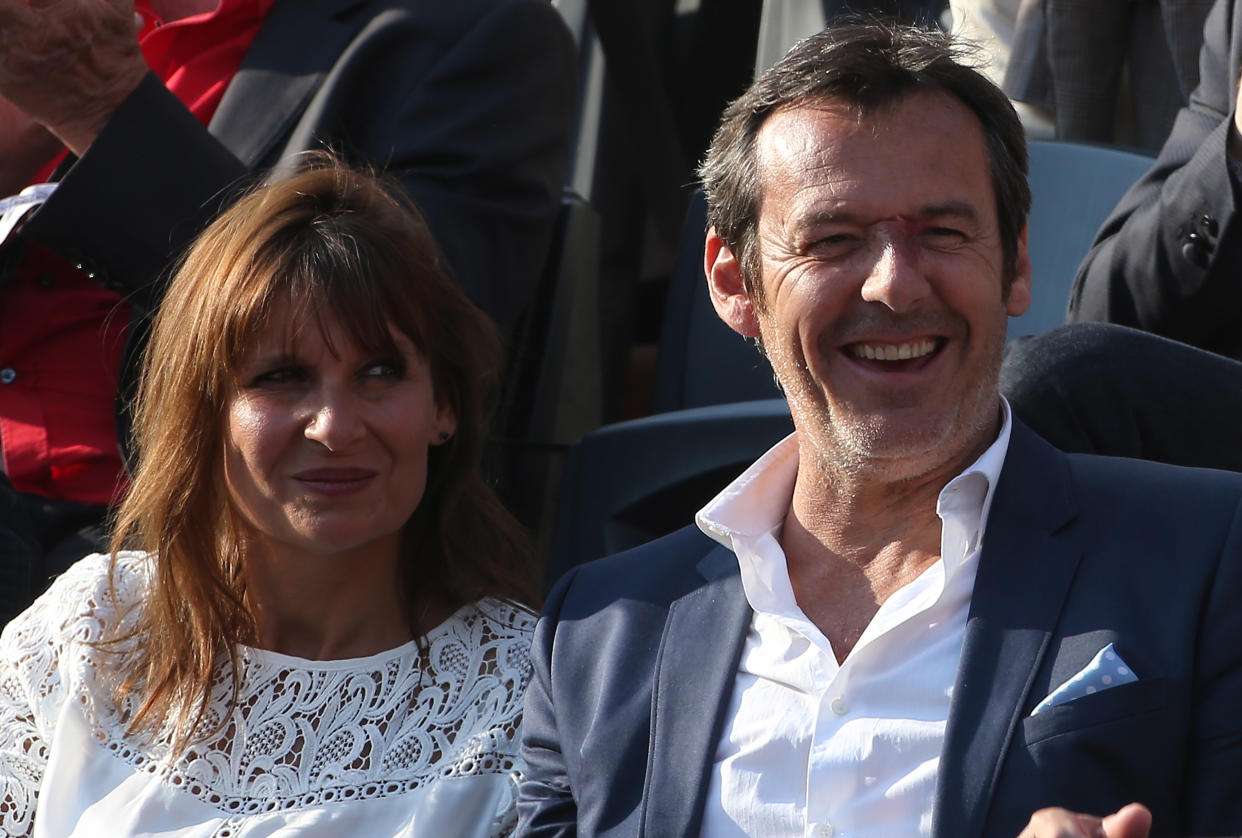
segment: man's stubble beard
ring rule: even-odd
[[[886,482],[914,481],[948,462],[961,462],[962,469],[970,463],[961,461],[972,454],[977,457],[990,443],[999,420],[999,373],[1005,338],[1004,330],[999,331],[986,355],[987,364],[981,365],[977,385],[969,391],[969,405],[960,402],[957,410],[944,413],[933,434],[930,427],[899,429],[888,428],[878,416],[837,411],[843,415],[834,421],[821,384],[812,375],[805,360],[794,362],[768,360],[789,404],[799,436],[799,446],[811,446],[821,479],[831,480],[834,474],[852,481],[861,479]]]

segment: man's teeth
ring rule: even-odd
[[[936,349],[936,341],[932,339],[927,339],[917,342],[900,344],[876,345],[857,343],[850,346],[851,353],[860,358],[875,360],[893,361],[919,358],[930,354]]]

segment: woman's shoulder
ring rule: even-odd
[[[524,606],[508,601],[491,598],[485,598],[461,607],[455,614],[427,634],[428,667],[435,674],[455,673],[465,677],[511,677],[513,683],[523,690],[530,674],[529,652],[537,615]]]
[[[64,704],[71,696],[90,701],[95,692],[95,643],[116,628],[123,628],[122,621],[139,601],[147,574],[147,561],[141,554],[121,554],[114,563],[109,555],[92,555],[80,560],[59,576],[29,608],[8,623],[0,637],[0,761],[24,766],[22,776],[38,779],[45,768]],[[8,831],[14,822],[0,811],[0,832]],[[28,812],[15,803],[18,820],[30,817]],[[10,792],[23,781],[12,781],[7,787]]]
[[[502,600],[486,598],[460,607],[454,615],[427,633],[418,690],[418,700],[412,702],[402,729],[442,740],[446,743],[436,769],[443,776],[510,773],[519,769],[519,730],[525,691],[532,672],[529,650],[536,616],[527,608]]]
[[[53,581],[46,591],[37,598],[28,609],[10,622],[4,629],[5,644],[12,645],[17,638],[28,635],[38,636],[38,642],[69,640],[92,642],[100,639],[128,618],[142,601],[150,576],[151,558],[143,552],[124,551],[117,554],[115,562],[110,554],[91,554],[75,563]]]
[[[482,693],[491,693],[494,697],[507,692],[513,700],[501,700],[498,705],[509,706],[513,714],[520,714],[520,700],[531,674],[530,647],[536,616],[523,606],[497,599],[485,598],[464,606],[426,635],[426,673],[450,694],[468,701]]]
[[[477,624],[483,629],[496,631],[516,638],[525,637],[528,643],[537,621],[537,614],[528,607],[516,602],[490,597],[486,597],[461,608],[454,617]]]

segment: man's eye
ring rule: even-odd
[[[856,247],[859,241],[859,237],[846,233],[840,233],[824,236],[815,241],[808,249],[809,254],[829,256],[844,254]]]
[[[943,243],[958,242],[965,240],[965,233],[958,229],[947,227],[934,227],[929,229],[925,232],[925,236],[934,241]]]

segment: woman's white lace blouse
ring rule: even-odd
[[[5,835],[90,836],[160,835],[169,838],[267,836],[486,836],[508,833],[516,819],[514,805],[519,774],[518,734],[523,696],[530,672],[528,651],[534,617],[518,607],[488,599],[464,607],[428,634],[429,655],[424,659],[413,642],[367,658],[316,662],[251,648],[240,649],[240,698],[220,733],[171,759],[166,737],[151,743],[125,736],[122,709],[113,705],[107,685],[113,653],[91,646],[145,594],[149,559],[136,553],[122,555],[116,574],[116,602],[109,597],[107,556],[89,556],[68,571],[0,636],[0,829]],[[203,730],[212,730],[226,712],[233,676],[225,659],[217,676]]]

